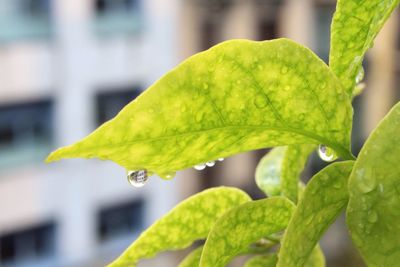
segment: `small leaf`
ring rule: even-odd
[[[400,262],[400,145],[400,103],[398,103],[380,123],[370,136],[364,145],[359,155],[349,180],[349,190],[350,198],[347,210],[347,222],[352,238],[368,265],[369,266],[390,267],[399,266]]]
[[[282,194],[287,197],[295,203],[297,202],[298,195],[299,189],[299,183],[300,175],[303,170],[308,159],[311,153],[315,150],[316,146],[314,145],[298,145],[288,146],[283,160],[282,167]]]
[[[287,225],[292,213],[294,209],[294,205],[288,200],[282,197],[275,197],[256,201],[249,202],[230,210],[221,217],[217,221],[210,232],[206,241],[200,263],[200,267],[214,267],[225,266],[234,257],[248,250],[249,245],[264,237],[283,230]]]
[[[323,253],[319,245],[315,247],[311,253],[305,265],[303,266],[308,267],[325,267],[325,258]]]
[[[361,69],[362,61],[367,50],[373,45],[373,41],[385,22],[399,2],[399,0],[338,0],[337,5],[332,24],[331,35],[330,67],[341,80],[347,93],[351,95],[356,83],[356,78]]]
[[[284,147],[277,147],[272,150],[262,158],[256,169],[256,182],[259,188],[268,196],[275,196],[282,195],[287,197],[295,203],[297,202],[299,187],[299,181],[300,175],[303,170],[308,158],[310,154],[316,147],[315,145],[310,145],[307,144],[303,145],[295,145]]]
[[[253,257],[249,260],[248,260],[244,266],[245,267],[275,267],[278,260],[278,258],[276,254],[269,254],[267,255],[260,255]],[[322,251],[318,245],[312,252],[305,265],[305,267],[325,267],[325,259],[323,254]]]
[[[340,213],[346,205],[348,200],[347,181],[353,166],[353,161],[342,162],[334,163],[325,168],[313,177],[306,187],[285,233],[279,254],[278,267],[301,267],[305,265],[307,259],[324,232]]]
[[[278,147],[274,148],[265,155],[260,161],[257,166],[255,174],[255,180],[258,187],[268,196],[277,196],[281,195],[281,171],[283,159],[285,155],[285,152],[287,149],[286,145],[282,147]]]
[[[168,73],[127,106],[112,120],[104,124],[86,138],[73,145],[59,149],[48,157],[47,162],[73,157],[90,158],[95,157],[115,162],[129,170],[146,169],[150,172],[155,172],[161,176],[208,161],[246,151],[272,146],[311,143],[318,144],[322,143],[334,149],[344,158],[352,158],[350,151],[350,135],[352,119],[351,98],[345,94],[340,82],[324,62],[308,49],[287,39],[259,42],[244,40],[235,40],[224,42],[206,51],[193,56]]]
[[[199,267],[199,265],[202,253],[203,248],[202,246],[197,248],[187,255],[178,266],[179,267]]]
[[[203,239],[206,237],[215,221],[224,213],[232,208],[250,200],[249,196],[242,191],[234,188],[220,187],[207,190],[193,196],[180,203],[172,210],[163,217],[157,221],[149,228],[141,234],[137,240],[117,259],[109,266],[136,266],[137,261],[144,258],[150,258],[154,256],[158,253],[167,250],[173,250],[182,249],[189,246],[194,240]]]
[[[275,267],[276,265],[277,259],[278,259],[276,254],[271,254],[267,255],[260,255],[253,257],[245,263],[244,267]]]

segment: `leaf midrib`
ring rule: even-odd
[[[261,129],[269,131],[280,131],[299,134],[310,138],[319,141],[320,144],[323,144],[328,146],[335,150],[343,159],[354,159],[354,157],[348,149],[341,145],[335,142],[330,141],[324,137],[301,129],[297,129],[289,127],[271,126],[261,126],[239,125],[227,125],[225,126],[216,127],[209,129],[203,129],[176,134],[170,135],[160,136],[151,138],[147,138],[139,139],[134,140],[108,144],[98,145],[91,147],[85,147],[85,149],[94,149],[98,150],[100,146],[101,147],[127,146],[142,142],[152,142],[164,139],[173,138],[184,136],[197,133],[213,131],[232,129],[252,130],[253,129]],[[329,130],[329,132],[333,132],[336,130]]]

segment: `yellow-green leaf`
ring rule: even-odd
[[[278,259],[276,254],[271,254],[267,255],[260,255],[253,257],[245,263],[244,267],[275,267],[276,265],[277,259]]]
[[[277,147],[273,149],[264,156],[259,163],[256,169],[256,182],[259,188],[268,196],[275,196],[282,195],[287,197],[295,203],[297,202],[299,187],[299,181],[300,175],[303,170],[308,158],[310,154],[317,146],[305,144],[303,145],[295,145],[283,147]]]
[[[245,203],[229,211],[219,218],[210,232],[204,246],[200,263],[200,267],[224,267],[234,257],[248,250],[249,245],[264,237],[280,231],[284,230],[288,223],[294,209],[294,205],[288,199],[281,197],[274,197],[266,199],[255,201]]]
[[[158,253],[167,250],[173,250],[182,249],[189,246],[193,241],[206,238],[214,222],[224,213],[234,207],[251,200],[247,194],[240,190],[234,188],[220,187],[206,190],[191,197],[177,205],[177,206],[140,235],[136,241],[117,259],[109,266],[115,267],[120,266],[136,266],[137,261],[144,258],[149,258],[154,256]]]
[[[333,163],[315,175],[307,185],[300,199],[297,207],[284,235],[279,253],[278,267],[301,267],[305,265],[307,259],[314,248],[325,231],[345,207],[348,201],[347,181],[353,166],[353,161]]]
[[[319,245],[315,247],[311,253],[305,265],[303,266],[308,267],[325,267],[325,257]]]
[[[193,56],[168,73],[127,106],[112,120],[104,124],[87,137],[73,145],[59,149],[50,155],[46,161],[77,157],[86,158],[95,157],[115,162],[129,170],[146,169],[161,176],[208,161],[246,151],[272,146],[311,143],[327,145],[334,149],[344,158],[352,158],[350,151],[350,135],[352,119],[351,98],[345,94],[340,82],[323,61],[308,49],[287,39],[260,42],[244,40],[235,40],[224,42],[206,51]]]
[[[331,31],[330,67],[342,81],[346,91],[350,96],[355,87],[357,74],[361,71],[362,61],[366,52],[373,44],[374,39],[393,10],[398,4],[400,0],[338,0],[335,14],[333,20]]]
[[[281,195],[281,171],[283,159],[285,155],[285,152],[287,149],[286,145],[282,147],[277,147],[268,152],[260,161],[257,166],[255,174],[255,180],[258,187],[268,196],[277,196]]]
[[[202,246],[197,248],[187,255],[178,266],[179,267],[199,267],[199,265],[203,248]]]
[[[267,255],[259,255],[254,257],[247,261],[244,267],[275,267],[278,260],[278,258],[276,254],[269,254]],[[305,265],[305,267],[325,267],[325,259],[323,254],[319,246],[317,246],[312,252],[309,257]]]
[[[399,266],[400,262],[400,103],[398,103],[381,122],[368,139],[362,149],[354,166],[349,182],[349,189],[350,199],[347,211],[347,222],[352,238],[368,265],[372,267],[390,267]]]

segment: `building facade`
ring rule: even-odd
[[[103,122],[113,117],[121,108],[166,71],[176,64],[176,19],[178,10],[176,1],[148,0],[93,0],[89,1],[69,0],[2,0],[0,6],[0,266],[103,266],[116,256],[136,238],[137,234],[177,202],[175,182],[165,183],[151,179],[145,188],[135,189],[127,183],[125,170],[115,164],[93,160],[73,160],[47,164],[43,162],[47,154],[55,148],[72,143],[85,136]],[[168,257],[162,261],[168,266]]]

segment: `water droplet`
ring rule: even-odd
[[[198,170],[202,170],[206,168],[206,164],[205,163],[201,163],[196,165],[195,164],[194,169]]]
[[[305,119],[305,114],[304,113],[300,113],[298,116],[299,120],[302,121]]]
[[[203,114],[200,112],[198,112],[195,116],[196,123],[197,121],[198,123],[202,121],[203,119]]]
[[[218,158],[218,161],[224,161],[224,158]]]
[[[363,67],[360,67],[360,68],[355,80],[356,84],[360,83],[363,79],[364,77],[364,71]]]
[[[205,166],[212,167],[215,165],[215,161],[209,161],[205,164],[207,165]]]
[[[176,172],[170,172],[166,173],[163,173],[159,174],[160,178],[168,180],[172,179],[176,176]]]
[[[288,72],[288,68],[285,66],[283,66],[281,70],[282,75],[283,74],[286,74]]]
[[[376,180],[374,174],[372,173],[372,169],[358,169],[355,174],[355,177],[357,181],[357,185],[359,189],[362,193],[366,193],[370,192],[375,189],[376,185]]]
[[[320,158],[324,161],[329,162],[333,161],[338,158],[334,150],[330,148],[325,145],[320,145],[318,150],[318,154]]]
[[[139,170],[137,171],[128,171],[127,176],[128,181],[132,186],[137,187],[141,187],[145,185],[148,179],[148,175],[147,170]]]
[[[342,187],[342,184],[340,180],[336,181],[333,185],[334,188],[339,189]]]
[[[368,215],[368,222],[373,223],[377,222],[378,218],[378,214],[374,211],[370,211]]]
[[[266,98],[264,96],[260,95],[255,98],[254,103],[257,108],[262,108],[266,107],[268,103]]]
[[[206,83],[204,83],[203,86],[204,89],[208,89],[209,85]]]

